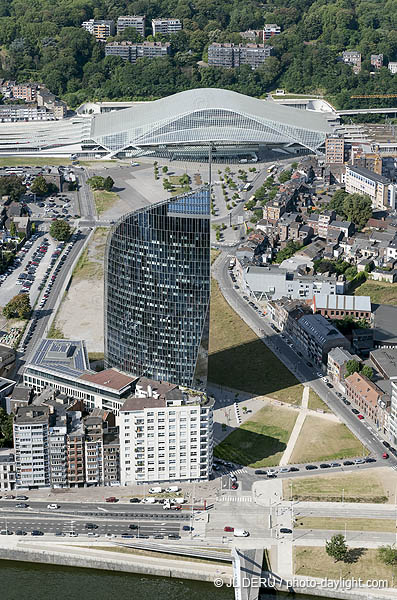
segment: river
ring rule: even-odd
[[[234,594],[230,589],[224,588],[217,589],[211,584],[179,579],[172,579],[79,568],[72,568],[20,562],[0,561],[0,576],[1,600],[234,600]],[[274,600],[276,595],[263,593],[260,600]],[[281,600],[293,599],[293,595],[278,594],[276,599]],[[298,595],[296,600],[314,600],[314,596]]]

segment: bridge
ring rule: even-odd
[[[363,114],[393,114],[397,117],[397,107],[392,108],[375,108],[357,109],[341,110],[337,110],[336,112],[338,116],[356,115]]]

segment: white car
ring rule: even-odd
[[[59,505],[55,503],[52,503],[47,505],[47,509],[51,510],[55,510],[60,508],[60,505]]]
[[[87,533],[88,538],[89,537],[93,537],[98,538],[99,536],[99,534],[94,532],[91,532]]]

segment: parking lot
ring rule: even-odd
[[[29,191],[36,177],[41,176],[54,176],[54,183],[60,175],[62,181],[75,181],[76,177],[73,168],[64,166],[59,167],[18,167],[12,168],[0,167],[0,176],[13,175],[22,177],[23,183],[27,189],[26,193],[23,198],[23,204],[25,209],[31,218],[36,219],[49,219],[62,218],[69,220],[78,216],[80,211],[77,198],[77,192],[73,191],[68,191],[64,192],[60,191],[42,199]],[[54,184],[59,188],[59,183]]]

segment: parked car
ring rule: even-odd
[[[224,532],[234,532],[234,527],[229,526],[225,526],[224,528]]]
[[[285,527],[281,527],[283,528],[280,528],[280,533],[290,534],[294,533],[291,531],[293,530]]]
[[[316,465],[313,465],[309,464],[311,465],[306,465],[305,468],[307,470],[314,470],[318,468]]]
[[[104,500],[108,503],[113,503],[118,502],[118,498],[114,497],[109,497]]]

